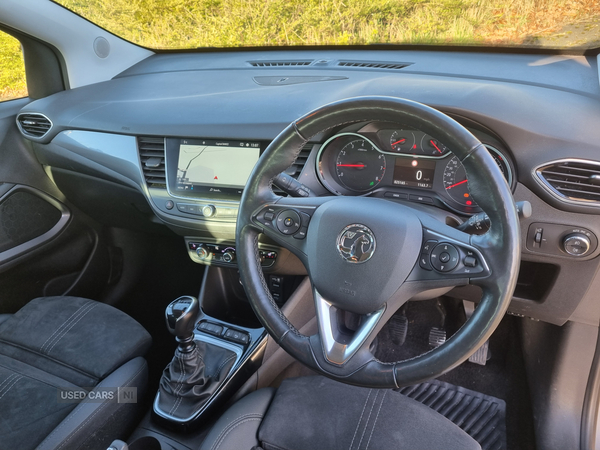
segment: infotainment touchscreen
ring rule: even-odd
[[[171,176],[175,174],[175,183],[170,183],[171,190],[176,194],[182,194],[186,196],[201,196],[209,194],[213,198],[239,197],[260,155],[261,145],[256,142],[197,139],[179,139],[176,166],[176,174],[169,170]]]

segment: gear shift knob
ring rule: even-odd
[[[178,342],[182,345],[193,343],[194,329],[195,324],[199,311],[199,302],[197,298],[192,296],[182,296],[173,301],[167,306],[165,314],[166,316],[167,327],[171,333],[175,335]]]

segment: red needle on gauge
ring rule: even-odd
[[[457,186],[461,185],[465,183],[467,183],[468,180],[466,179],[462,181],[461,181],[450,186],[446,187],[447,190]]]
[[[442,152],[439,147],[435,144],[434,140],[430,140],[431,145],[434,146],[437,151],[441,154]]]
[[[406,138],[404,138],[402,139],[397,141],[391,144],[391,146],[396,146],[394,145],[398,144],[402,143],[406,141]]]
[[[337,164],[337,167],[346,167],[363,168],[367,166],[364,164]]]

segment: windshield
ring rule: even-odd
[[[85,0],[56,0],[62,5],[124,39],[149,48],[160,49],[186,49],[206,47],[349,45],[384,44],[424,44],[541,47],[564,48],[575,47],[592,48],[600,46],[600,3],[596,0]]]

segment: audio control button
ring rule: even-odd
[[[277,217],[276,224],[279,231],[286,235],[292,235],[299,231],[301,227],[301,221],[300,217],[296,211],[290,210],[283,210]]]
[[[454,246],[448,243],[440,243],[431,251],[430,258],[431,265],[437,270],[443,272],[449,272],[456,268],[459,263],[459,252]]]

